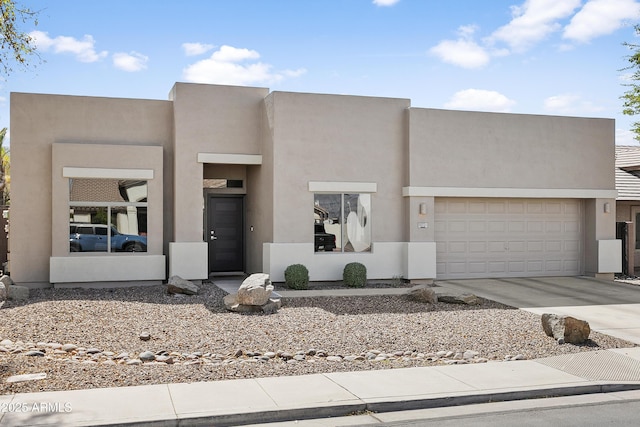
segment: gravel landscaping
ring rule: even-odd
[[[539,316],[486,300],[476,306],[417,303],[404,296],[292,298],[283,300],[281,309],[273,315],[232,313],[225,310],[222,300],[226,293],[212,284],[205,284],[196,296],[167,296],[166,286],[101,290],[57,289],[32,290],[27,302],[6,301],[0,309],[0,394],[181,382],[188,382],[437,365],[457,363],[515,363],[519,360],[610,348],[631,347],[635,344],[593,332],[587,345],[558,344],[542,331]],[[46,373],[46,379],[11,383],[5,381],[11,375]]]

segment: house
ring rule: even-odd
[[[618,192],[616,204],[616,219],[620,227],[618,233],[624,243],[624,273],[633,276],[640,274],[640,167],[640,146],[616,146],[616,158],[615,163],[616,185]]]
[[[262,88],[176,83],[167,101],[19,93],[11,93],[12,203],[10,217],[10,272],[15,282],[33,286],[68,286],[96,282],[159,282],[174,274],[197,282],[215,273],[264,271],[280,282],[287,265],[300,262],[309,268],[311,280],[340,280],[344,264],[355,261],[365,263],[370,278],[401,276],[411,279],[587,275],[610,278],[621,269],[620,241],[615,238],[614,120],[606,119],[458,111],[412,107],[408,99],[282,92]],[[146,238],[145,250],[123,250],[112,239],[119,233]],[[71,234],[70,224],[99,223],[108,235]],[[71,251],[70,240],[102,239],[100,249]],[[333,244],[316,244],[317,223]]]

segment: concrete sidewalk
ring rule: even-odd
[[[640,347],[582,353],[537,360],[352,372],[191,383],[21,394],[0,396],[0,426],[54,426],[145,425],[161,426],[206,425],[236,425],[343,416],[361,411],[386,412],[535,398],[609,392],[640,389]]]

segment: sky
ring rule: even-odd
[[[10,127],[9,93],[21,92],[166,100],[174,82],[187,82],[266,87],[276,91],[341,94],[411,99],[412,107],[607,118],[616,119],[616,144],[637,145],[630,125],[640,117],[623,116],[621,97],[628,88],[630,71],[625,69],[631,50],[622,43],[640,43],[633,26],[640,23],[640,0],[174,0],[15,0],[20,5],[39,11],[37,27],[29,23],[22,28],[34,38],[41,59],[32,61],[37,67],[16,70],[0,83],[0,127]]]

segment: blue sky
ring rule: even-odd
[[[627,65],[625,42],[639,43],[632,26],[640,22],[640,0],[259,0],[119,0],[101,1],[79,0],[16,0],[20,4],[40,11],[39,26],[25,29],[33,34],[43,62],[34,69],[13,72],[0,86],[0,127],[9,127],[9,92],[24,92],[155,99],[165,99],[176,81],[268,87],[272,90],[410,98],[414,107],[615,118],[617,144],[637,144],[628,129],[638,117],[623,116],[621,99],[628,72],[619,71]]]

